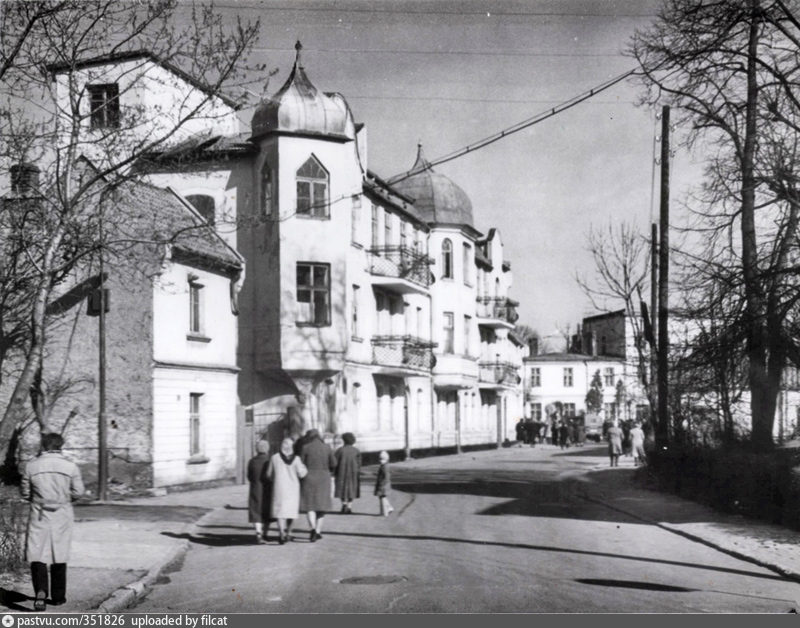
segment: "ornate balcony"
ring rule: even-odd
[[[505,327],[512,328],[519,318],[516,308],[517,302],[505,297],[479,297],[476,298],[477,304],[477,318],[482,319],[479,324],[487,324],[494,327]]]
[[[436,344],[411,336],[405,335],[403,336],[376,336],[372,337],[373,355],[373,363],[378,366],[383,367],[383,371],[388,373],[395,372],[404,372],[410,369],[430,371],[434,365],[433,348]]]
[[[511,363],[505,362],[479,362],[479,382],[482,384],[491,384],[501,386],[515,386],[521,382],[517,366]]]
[[[374,277],[373,283],[391,288],[401,293],[410,292],[426,292],[433,281],[433,275],[428,267],[434,262],[431,258],[409,247],[399,246],[382,246],[369,249],[368,270]]]

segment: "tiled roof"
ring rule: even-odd
[[[107,221],[112,222],[115,236],[141,242],[170,245],[173,260],[201,267],[215,269],[227,274],[234,274],[240,271],[244,261],[192,208],[171,191],[140,182],[127,182],[117,192],[114,207],[108,212]]]
[[[220,135],[200,134],[185,139],[177,144],[165,148],[159,151],[154,151],[142,157],[140,164],[146,168],[148,163],[182,163],[218,159],[225,156],[250,154],[256,152],[256,146],[248,140],[249,134],[238,134],[230,136]]]

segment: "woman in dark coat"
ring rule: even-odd
[[[335,491],[334,496],[342,501],[342,514],[351,514],[352,501],[360,496],[360,479],[361,455],[358,449],[353,446],[356,440],[354,435],[349,432],[342,435],[344,445],[335,452],[336,463],[335,484]]]
[[[266,543],[269,525],[270,517],[271,483],[266,473],[269,461],[269,442],[261,439],[256,445],[257,455],[249,460],[247,470],[247,479],[250,484],[249,489],[248,507],[249,513],[249,522],[254,524],[257,543]]]
[[[336,459],[330,447],[323,442],[317,430],[313,429],[307,432],[300,459],[308,471],[301,484],[301,493],[300,510],[307,513],[308,522],[311,528],[310,541],[314,542],[322,538],[322,523],[326,512],[332,510],[331,481],[331,472],[336,469]]]

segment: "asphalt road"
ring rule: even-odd
[[[379,516],[377,498],[372,497],[367,477],[353,515],[328,514],[323,540],[309,544],[305,518],[297,522],[295,543],[255,545],[244,505],[220,509],[205,517],[192,538],[192,546],[180,568],[168,574],[137,607],[135,612],[405,612],[621,612],[694,613],[785,612],[800,596],[800,586],[772,572],[620,513],[597,500],[631,475],[629,458],[617,470],[607,471],[602,447],[577,450],[517,448],[412,461],[393,467],[395,513],[386,519]],[[650,511],[658,507],[658,496],[643,490],[641,498]],[[628,487],[625,499],[633,509],[639,496]]]

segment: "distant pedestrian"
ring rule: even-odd
[[[622,453],[622,439],[623,435],[622,430],[618,427],[616,419],[608,429],[606,434],[606,438],[608,442],[608,448],[611,467],[617,467],[619,458]]]
[[[380,508],[380,515],[387,517],[394,510],[388,499],[391,489],[391,481],[389,463],[390,458],[388,452],[382,450],[379,455],[379,460],[380,464],[377,475],[374,493],[379,498]]]
[[[552,443],[555,447],[559,445],[559,434],[560,436],[558,421],[553,417],[551,424],[551,435]]]
[[[267,473],[270,460],[269,455],[270,446],[268,441],[260,440],[256,445],[257,454],[249,460],[247,468],[247,477],[249,484],[248,507],[248,521],[254,524],[256,540],[257,543],[266,543],[269,528],[271,499],[271,483]]]
[[[534,447],[536,443],[536,425],[534,421],[529,418],[525,423],[525,443],[528,444],[532,447]]]
[[[526,425],[524,420],[521,417],[515,427],[517,441],[524,444],[527,443],[526,429]]]
[[[561,449],[569,448],[569,427],[565,421],[562,421],[560,424],[558,429],[559,433],[559,441]]]
[[[44,433],[41,439],[41,454],[26,465],[21,482],[21,494],[30,504],[30,515],[27,532],[26,555],[31,565],[31,574],[35,597],[34,611],[45,611],[49,592],[51,605],[60,605],[66,603],[67,570],[74,520],[72,502],[84,494],[85,490],[79,468],[74,462],[68,460],[62,455],[63,437],[56,433]],[[50,577],[48,582],[48,564],[50,564]]]
[[[300,459],[293,452],[293,439],[285,438],[281,444],[280,451],[270,458],[267,475],[272,484],[271,497],[271,517],[277,519],[279,528],[279,543],[284,544],[288,541],[293,540],[291,535],[293,523],[299,513],[300,491],[300,480],[306,476],[307,469]]]
[[[336,464],[335,481],[335,496],[341,500],[342,506],[341,513],[346,514],[352,514],[352,501],[360,497],[360,481],[361,455],[359,450],[354,446],[356,439],[352,433],[348,432],[342,435],[344,445],[335,451]]]
[[[310,529],[310,541],[315,542],[322,538],[322,528],[325,514],[332,509],[331,482],[331,474],[336,468],[336,459],[331,448],[322,441],[318,430],[312,429],[307,432],[301,454],[301,460],[309,471],[301,484],[301,511],[306,513]]]
[[[637,422],[630,431],[630,435],[632,446],[633,457],[635,466],[644,465],[646,462],[645,448],[644,450],[645,435],[640,425]]]

